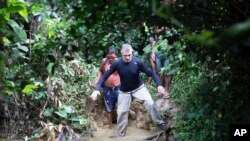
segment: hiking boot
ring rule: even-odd
[[[167,130],[171,128],[165,123],[162,123],[158,125],[161,130],[167,131]]]

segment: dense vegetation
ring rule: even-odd
[[[87,82],[95,77],[96,67],[106,47],[113,46],[119,50],[121,43],[130,43],[136,50],[135,54],[147,60],[149,36],[158,36],[158,49],[163,50],[166,57],[172,61],[163,71],[169,72],[174,76],[171,85],[171,96],[181,107],[181,111],[173,118],[177,123],[172,133],[178,140],[206,141],[211,140],[228,140],[229,125],[235,123],[250,123],[249,115],[250,101],[248,88],[250,84],[249,80],[250,44],[250,13],[248,9],[250,2],[246,0],[221,0],[217,1],[199,0],[166,0],[162,1],[150,0],[133,1],[117,0],[76,0],[72,1],[62,0],[28,0],[24,2],[17,0],[0,0],[0,109],[1,113],[0,118],[1,132],[8,136],[14,135],[36,136],[40,131],[37,121],[51,122],[56,125],[65,120],[76,130],[82,132],[89,128],[89,121],[86,117],[85,107],[86,99],[91,92]],[[160,33],[154,30],[165,27]]]

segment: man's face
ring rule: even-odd
[[[110,63],[114,62],[114,61],[117,57],[115,53],[108,53],[107,56],[107,58],[109,62]]]
[[[130,62],[132,59],[132,51],[123,51],[122,53],[121,51],[123,61],[126,63]]]

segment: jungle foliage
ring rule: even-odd
[[[246,0],[221,0],[217,1],[199,0],[143,0],[139,1],[125,0],[75,0],[71,1],[65,0],[27,0],[23,2],[19,0],[0,0],[0,103],[0,111],[5,114],[0,115],[0,123],[5,126],[1,131],[6,135],[38,136],[41,130],[38,125],[38,120],[58,125],[62,120],[66,121],[75,129],[81,132],[89,128],[89,121],[86,115],[85,106],[86,100],[91,91],[88,85],[88,81],[95,78],[96,66],[99,62],[99,58],[103,57],[105,48],[112,46],[118,49],[122,43],[130,43],[136,50],[135,54],[147,61],[150,49],[148,40],[150,36],[157,37],[157,50],[162,50],[171,63],[161,71],[169,72],[173,77],[171,84],[171,98],[181,106],[180,112],[173,118],[177,124],[171,133],[179,140],[205,141],[212,140],[228,140],[229,124],[250,124],[249,111],[250,105],[249,93],[250,63],[250,13],[248,9],[250,2]],[[154,30],[164,28],[160,33]]]

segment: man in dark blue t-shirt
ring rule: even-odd
[[[144,106],[151,116],[152,119],[155,124],[159,125],[160,128],[165,130],[169,129],[165,122],[161,119],[160,115],[148,90],[144,85],[140,77],[140,72],[142,72],[153,78],[156,83],[158,87],[158,92],[161,94],[166,94],[166,92],[160,81],[159,77],[141,60],[138,58],[131,55],[133,50],[131,45],[127,44],[122,45],[121,53],[122,57],[114,61],[111,65],[109,71],[105,72],[96,84],[95,91],[91,94],[91,98],[96,101],[98,95],[100,95],[100,91],[101,86],[105,81],[112,73],[117,71],[120,77],[121,84],[118,99],[117,115],[118,133],[110,137],[120,137],[125,136],[126,132],[126,128],[128,124],[128,117],[130,105],[131,105],[132,97],[142,102]]]

